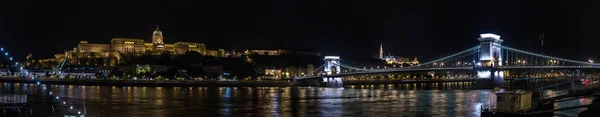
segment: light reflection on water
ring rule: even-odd
[[[413,84],[392,86],[387,85],[377,86],[350,86],[343,88],[301,87],[296,88],[286,87],[162,87],[136,87],[102,86],[47,85],[23,84],[15,83],[0,83],[2,88],[17,91],[29,90],[31,104],[38,115],[44,115],[48,113],[51,105],[58,106],[61,102],[52,101],[47,93],[51,91],[69,104],[85,102],[89,115],[97,116],[142,117],[156,116],[160,117],[169,116],[402,116],[479,116],[481,107],[490,105],[490,97],[496,97],[492,90],[448,90],[446,88],[457,89],[461,86],[445,86],[450,84],[440,84],[443,90],[414,90],[419,88]],[[582,99],[563,102],[556,104],[556,108],[592,103],[590,99]],[[576,109],[557,113],[561,115],[574,116],[585,109]],[[542,93],[550,97],[567,93],[566,91],[555,91],[549,90]],[[79,104],[74,108],[82,108]],[[432,86],[440,86],[436,84]]]

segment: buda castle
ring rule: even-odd
[[[96,65],[99,63],[103,64],[105,66],[113,66],[120,63],[118,63],[123,55],[130,56],[139,56],[147,54],[158,55],[166,53],[173,55],[179,55],[184,54],[190,51],[194,51],[198,52],[203,55],[207,55],[206,47],[203,43],[189,42],[178,42],[171,44],[165,44],[162,31],[158,27],[153,31],[152,36],[151,42],[147,42],[143,39],[129,38],[113,38],[110,42],[110,44],[92,43],[88,43],[88,41],[81,41],[73,50],[67,51],[63,54],[55,54],[55,61],[61,61],[66,60],[66,62],[70,64],[91,65]],[[100,59],[105,62],[95,62],[96,60],[90,63],[91,59]],[[221,51],[212,52],[212,51],[208,54],[217,54]]]

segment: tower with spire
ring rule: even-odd
[[[153,48],[154,46],[155,50],[160,50],[164,49],[165,45],[164,47],[162,32],[161,30],[160,32],[158,25],[157,26],[153,33],[152,40]]]
[[[383,49],[382,42],[381,41],[380,45],[379,58],[383,60],[384,59],[383,52],[384,54]]]

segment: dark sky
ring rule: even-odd
[[[589,0],[552,1],[514,0],[451,1],[443,0],[438,1],[420,0],[416,1],[398,0],[341,0],[337,1],[319,0],[198,0],[181,1],[173,0],[166,1],[88,0],[59,1],[49,0],[1,0],[0,5],[0,46],[4,47],[22,58],[28,53],[38,56],[49,56],[74,47],[82,40],[101,43],[107,43],[114,37],[142,38],[149,42],[153,28],[158,24],[163,31],[166,43],[182,41],[204,42],[209,49],[237,49],[269,47],[276,48],[312,49],[327,54],[336,54],[345,57],[371,57],[377,55],[379,43],[383,42],[387,53],[403,56],[417,56],[426,60],[440,57],[469,48],[478,44],[476,40],[478,34],[487,32],[499,34],[505,41],[504,45],[530,51],[539,52],[539,34],[546,33],[545,52],[551,55],[580,60],[592,58],[599,59],[600,29],[600,2]]]

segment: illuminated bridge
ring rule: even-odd
[[[539,54],[525,51],[501,45],[503,41],[498,35],[492,34],[481,34],[479,39],[480,45],[475,46],[451,55],[439,59],[408,67],[392,68],[372,69],[368,69],[365,67],[357,67],[341,63],[341,58],[338,56],[325,56],[324,59],[325,63],[310,74],[295,78],[299,80],[323,78],[325,82],[331,81],[331,78],[345,76],[370,74],[402,72],[425,71],[440,71],[463,70],[477,71],[477,78],[493,78],[499,75],[503,75],[503,71],[513,69],[600,69],[600,64],[589,61],[580,61],[556,57]],[[341,79],[336,79],[336,82],[341,82]],[[341,68],[345,69],[343,72]]]

